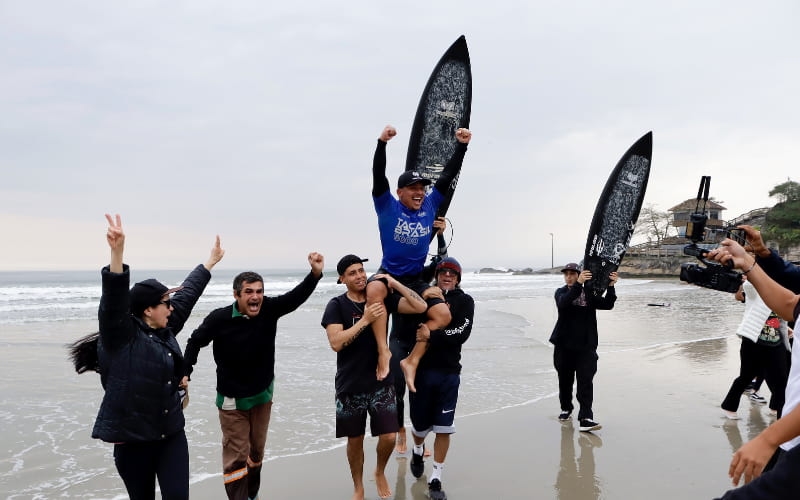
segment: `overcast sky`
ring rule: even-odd
[[[96,269],[108,262],[104,213],[121,213],[127,234],[126,262],[139,268],[188,268],[205,259],[217,233],[228,253],[219,267],[237,269],[302,268],[309,250],[322,251],[332,272],[340,255],[353,252],[379,262],[380,250],[371,196],[371,161],[376,138],[387,123],[398,127],[398,136],[389,144],[387,172],[392,188],[403,169],[411,124],[424,84],[442,53],[461,33],[467,36],[473,69],[472,139],[450,213],[454,236],[450,252],[466,267],[542,267],[581,259],[593,210],[608,175],[625,150],[649,129],[654,133],[653,163],[645,203],[663,211],[696,194],[701,174],[712,176],[711,194],[727,208],[724,219],[776,202],[767,193],[777,184],[800,177],[800,56],[799,5],[796,1],[545,2],[537,1],[272,2],[142,1],[131,2],[0,0],[0,270]]]

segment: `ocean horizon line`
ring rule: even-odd
[[[236,273],[251,270],[264,274],[277,273],[287,273],[308,272],[309,267],[275,267],[261,268],[257,266],[246,268],[241,266],[231,267],[223,267],[216,265],[212,272]],[[13,269],[0,269],[0,274],[6,274],[11,275],[15,274],[36,273],[42,274],[53,273],[84,273],[99,272],[106,263],[95,268],[85,268],[81,269],[61,268]],[[463,266],[464,271],[477,273],[482,270],[487,269],[495,270],[499,273],[508,272],[516,272],[528,269],[535,271],[545,271],[551,269],[550,267],[518,266]],[[161,267],[135,268],[135,273],[164,272],[191,271],[194,266],[187,267]],[[335,271],[335,265],[331,264],[330,268],[326,268],[322,273],[329,274]]]

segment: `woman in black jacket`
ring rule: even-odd
[[[102,293],[99,309],[99,334],[97,340],[97,362],[93,367],[99,371],[105,392],[92,433],[93,437],[114,444],[115,464],[132,500],[155,498],[155,479],[157,478],[163,499],[189,499],[189,460],[182,403],[187,381],[182,380],[184,371],[182,351],[174,335],[180,331],[210,279],[210,270],[224,255],[218,235],[208,261],[194,269],[180,287],[169,289],[153,278],[137,283],[129,290],[129,266],[122,263],[125,237],[119,214],[114,218],[106,214],[109,225],[107,239],[111,252],[110,265],[102,269]]]

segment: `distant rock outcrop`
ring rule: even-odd
[[[689,256],[673,256],[651,257],[639,256],[641,257],[624,257],[618,271],[621,277],[630,276],[659,277],[665,277],[674,276],[677,280],[680,273],[681,264],[687,262],[698,263],[698,261]]]
[[[622,278],[627,276],[636,277],[674,277],[678,280],[681,264],[687,262],[697,263],[698,261],[689,256],[678,255],[660,257],[648,256],[624,257],[618,271]],[[536,269],[529,268],[515,270],[510,268],[489,268],[480,268],[477,273],[496,274],[532,275],[559,274],[561,267]]]
[[[489,267],[487,268],[482,268],[477,271],[477,273],[482,274],[506,274],[519,275],[542,274],[548,272],[548,270],[539,270],[535,271],[530,267],[518,270],[513,269],[509,268],[493,268]]]
[[[533,274],[535,273],[533,269],[531,268],[523,268],[525,269],[514,271],[512,269],[512,274],[515,275],[528,275]]]

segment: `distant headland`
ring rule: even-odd
[[[627,276],[646,277],[678,278],[681,264],[685,262],[697,262],[690,257],[681,255],[659,256],[625,256],[618,270],[622,278]],[[535,269],[528,267],[520,269],[487,267],[479,269],[476,273],[485,274],[538,275],[557,274],[561,271],[560,267]]]

